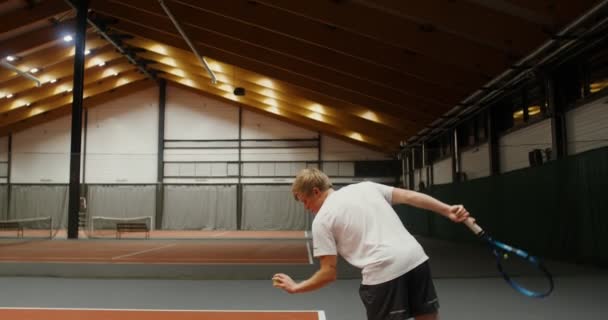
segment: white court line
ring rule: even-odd
[[[53,263],[57,264],[77,262],[77,263],[90,264],[98,264],[107,262],[107,258],[103,258],[95,257],[91,258],[85,257],[64,257],[40,258],[33,260],[25,260],[21,257],[5,257],[0,260],[1,263],[12,263],[35,262]],[[243,258],[205,258],[203,259],[182,259],[178,261],[164,261],[156,262],[146,261],[145,264],[154,264],[167,265],[165,264],[178,265],[194,264],[198,265],[202,264],[206,265],[226,263],[227,262],[232,264],[235,261],[243,261]],[[293,262],[293,258],[273,258],[269,259],[261,259],[251,262],[238,262],[239,265],[257,265],[261,263],[280,263],[294,265],[300,265],[301,263],[297,262]],[[116,263],[129,264],[144,264],[144,262],[134,262],[124,261]],[[110,258],[111,260],[116,258]]]
[[[222,236],[223,235],[227,234],[229,232],[227,231],[223,231],[225,232],[221,232],[215,235],[212,235],[211,238],[217,238]]]
[[[314,310],[234,310],[220,309],[216,310],[212,309],[202,310],[174,309],[132,309],[110,308],[55,308],[33,307],[0,307],[0,310],[47,310],[70,311],[114,311],[137,312],[147,311],[160,312],[202,312],[200,313],[209,312],[224,312],[233,313],[231,312],[240,313],[238,312],[246,313],[250,313],[265,312],[263,313],[273,312],[278,313],[315,312],[320,316],[319,320],[326,320],[324,311]]]
[[[177,243],[171,243],[169,244],[154,248],[143,250],[128,254],[117,256],[110,258],[113,260],[136,255],[153,251],[162,249],[173,246],[177,245]]]
[[[310,247],[310,240],[306,240],[306,244],[308,259],[310,265],[314,264],[312,253],[312,251]],[[307,236],[307,231],[305,231],[305,235]]]
[[[321,311],[318,311],[318,320],[326,320],[325,312],[323,310],[319,310]]]

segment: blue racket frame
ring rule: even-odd
[[[497,268],[506,282],[517,291],[526,296],[537,298],[544,298],[551,294],[554,288],[554,284],[552,275],[544,265],[540,259],[531,255],[524,250],[518,249],[496,240],[483,232],[479,236],[488,243],[496,259]],[[529,290],[511,278],[509,274],[505,272],[501,262],[502,262],[504,253],[511,254],[515,254],[540,270],[545,276],[549,285],[546,291],[540,292]]]
[[[526,296],[536,298],[543,298],[549,296],[554,289],[554,284],[552,275],[544,265],[540,259],[527,253],[525,250],[518,249],[496,240],[489,236],[480,226],[475,223],[473,219],[469,218],[463,222],[471,229],[471,231],[486,242],[490,247],[496,259],[497,268],[506,282],[518,292]],[[545,276],[549,285],[547,290],[540,292],[531,290],[516,282],[504,269],[502,265],[502,258],[505,253],[510,254],[515,254],[540,270]]]

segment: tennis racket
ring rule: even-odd
[[[507,283],[517,291],[525,296],[537,298],[543,298],[551,294],[554,288],[553,278],[540,259],[531,255],[525,251],[513,247],[494,239],[470,218],[463,221],[469,229],[489,245],[496,259],[497,267],[499,271]],[[514,279],[517,275],[518,281]]]

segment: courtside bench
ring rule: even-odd
[[[144,232],[145,234],[145,239],[149,239],[149,233],[150,231],[148,225],[145,223],[136,223],[131,222],[127,223],[117,223],[116,226],[116,230],[117,234],[116,235],[117,239],[121,239],[122,235],[122,233],[127,232]]]
[[[15,231],[17,232],[17,237],[22,238],[23,236],[23,227],[17,222],[0,222],[0,230]]]

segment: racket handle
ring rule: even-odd
[[[476,224],[472,218],[467,218],[464,222],[464,223],[473,233],[477,235],[481,235],[483,233],[483,229],[478,225]]]

